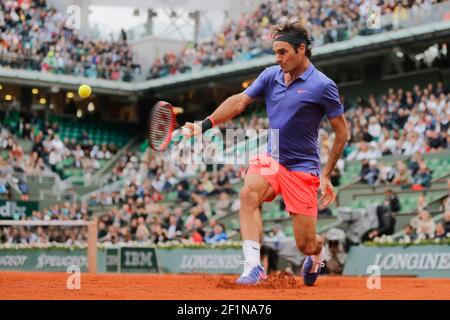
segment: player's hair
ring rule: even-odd
[[[274,25],[272,28],[272,35],[274,38],[280,33],[289,32],[293,32],[297,36],[302,39],[306,40],[305,50],[305,54],[309,59],[312,53],[311,48],[312,40],[308,31],[300,21],[295,21],[297,22],[286,23]],[[297,54],[298,48],[291,44]]]

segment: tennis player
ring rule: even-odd
[[[226,122],[241,113],[258,97],[264,97],[271,130],[269,137],[267,154],[262,154],[251,160],[240,195],[241,205],[239,214],[244,258],[244,271],[237,280],[238,284],[255,284],[266,278],[266,273],[260,263],[260,249],[263,230],[261,213],[259,208],[262,203],[272,201],[278,194],[282,195],[291,218],[297,247],[306,257],[301,270],[305,285],[310,286],[314,284],[323,265],[324,251],[322,241],[316,233],[316,226],[318,210],[318,192],[319,186],[322,194],[320,200],[325,206],[333,202],[336,196],[330,180],[331,173],[342,152],[347,140],[347,129],[343,106],[340,101],[338,90],[334,82],[315,68],[310,61],[311,53],[311,39],[308,32],[299,22],[273,26],[273,49],[278,65],[266,68],[246,90],[228,98],[208,117],[200,123],[187,123],[183,126],[189,130],[187,136],[200,134],[214,126]],[[322,173],[320,166],[318,136],[319,126],[325,115],[329,120],[335,133],[335,138],[329,158]]]

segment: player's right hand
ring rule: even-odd
[[[198,135],[202,133],[202,131],[201,127],[199,123],[195,123],[187,122],[182,126],[183,134],[186,138],[189,138],[193,136]]]

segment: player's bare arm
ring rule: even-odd
[[[322,174],[321,179],[321,191],[322,195],[320,201],[326,206],[334,201],[336,197],[333,186],[330,179],[331,173],[342,153],[348,138],[347,126],[344,114],[336,117],[329,120],[333,129],[335,133],[335,138],[330,155],[327,162]]]
[[[232,119],[244,111],[248,105],[249,105],[255,100],[244,93],[239,93],[231,96],[221,103],[219,107],[214,111],[210,117],[211,121],[216,125],[226,122]],[[183,127],[189,129],[191,133],[186,135],[187,137],[200,134],[202,130],[199,124],[195,124],[188,121]]]

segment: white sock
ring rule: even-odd
[[[323,245],[320,253],[316,255],[312,255],[311,258],[312,256],[313,261],[318,262],[322,262],[324,260],[325,254],[324,247]]]
[[[244,240],[243,245],[243,250],[244,258],[245,262],[254,266],[255,265],[259,265],[260,263],[260,244],[257,242],[250,240]]]

